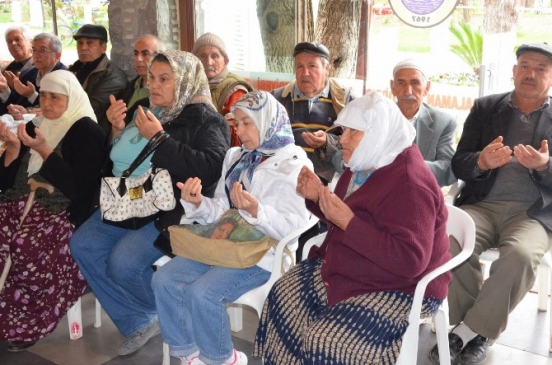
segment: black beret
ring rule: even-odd
[[[540,53],[552,59],[552,47],[545,42],[541,43],[523,44],[519,46],[516,52],[516,57],[519,58],[521,54],[528,52],[533,52]]]
[[[328,48],[321,43],[317,42],[303,42],[297,44],[294,49],[293,56],[294,58],[298,53],[306,52],[317,55],[324,58],[329,59],[330,54]]]
[[[104,42],[108,42],[107,31],[105,27],[101,25],[86,24],[79,28],[76,34],[72,37],[76,40],[83,38],[98,39]]]

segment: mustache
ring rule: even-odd
[[[411,95],[404,95],[399,98],[401,100],[411,101],[415,101],[417,100],[415,96]]]

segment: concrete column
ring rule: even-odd
[[[180,36],[178,18],[178,0],[111,0],[108,9],[110,39],[112,46],[110,57],[113,62],[127,73],[128,77],[135,77],[135,72],[133,62],[133,45],[136,39],[143,35],[148,34],[156,35],[163,40],[167,48],[177,48],[180,43]]]

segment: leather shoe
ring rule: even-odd
[[[488,347],[492,345],[493,341],[479,335],[477,335],[474,339],[470,340],[462,350],[459,356],[458,360],[460,364],[476,364],[484,360],[485,360]]]
[[[7,346],[7,350],[11,352],[18,352],[23,351],[30,347],[34,345],[37,341],[30,341],[26,342],[22,341],[9,341],[8,339]]]
[[[462,351],[463,343],[462,339],[454,333],[449,333],[448,336],[451,363],[454,363],[455,360]],[[439,357],[438,348],[437,343],[430,351],[429,358],[433,364],[438,365],[440,364]]]

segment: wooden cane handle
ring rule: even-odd
[[[54,187],[50,184],[36,181],[35,179],[31,178],[28,181],[29,186],[31,191],[35,191],[40,188],[42,188],[48,191],[49,194],[53,194],[54,190]]]

